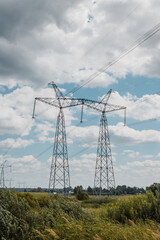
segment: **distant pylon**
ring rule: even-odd
[[[5,182],[4,169],[12,166],[8,165],[6,165],[6,161],[7,163],[6,159],[0,166],[1,170],[0,179],[0,188],[5,188],[6,187]]]
[[[59,185],[64,188],[64,194],[67,194],[69,190],[70,186],[70,182],[69,167],[68,160],[67,143],[66,139],[65,122],[64,115],[61,107],[57,118],[57,122],[55,135],[55,139],[54,143],[52,159],[50,175],[49,184],[49,189],[53,189],[53,191],[55,190],[58,185]]]
[[[100,121],[99,136],[98,140],[97,155],[95,171],[94,186],[94,188],[97,194],[101,195],[102,193],[102,189],[104,188],[109,191],[110,191],[111,188],[115,189],[115,180],[113,166],[111,150],[110,141],[109,135],[108,126],[107,120],[105,112],[102,112],[101,118]]]
[[[1,170],[0,183],[0,188],[5,188],[5,184],[4,173],[4,166],[1,166]]]

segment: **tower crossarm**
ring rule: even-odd
[[[102,102],[98,103],[97,103],[90,101],[84,101],[84,105],[88,107],[98,111],[101,112],[111,112],[121,110],[125,110],[126,108],[127,107],[116,105],[110,104],[106,103],[108,104]]]
[[[0,165],[0,168],[10,168],[12,166],[10,165]]]
[[[49,105],[51,105],[58,108],[65,108],[75,106],[82,105],[82,104],[86,106],[94,109],[101,112],[105,112],[114,111],[124,109],[126,108],[121,106],[111,104],[107,104],[103,102],[100,102],[92,100],[81,98],[70,98],[66,97],[60,98],[48,98],[38,97],[34,99],[45,103]],[[59,106],[59,102],[60,100],[61,104]]]
[[[39,101],[47,104],[58,108],[60,107],[59,104],[59,100],[56,98],[50,98],[36,97],[35,100],[36,102],[38,100]]]
[[[38,98],[40,97],[34,99],[37,100],[53,106],[59,108],[65,108],[75,106],[82,105],[83,101],[84,101],[84,99],[78,98],[69,98],[65,97],[57,98]],[[61,103],[59,106],[59,102]]]
[[[103,101],[100,102],[83,98],[71,98],[67,97],[55,98],[48,98],[39,97],[35,98],[35,101],[37,101],[37,100],[52,106],[59,108],[67,108],[82,105],[86,106],[100,112],[112,112],[120,110],[125,110],[126,108],[127,107],[117,105],[109,104]],[[35,107],[34,105],[33,116],[34,118]]]
[[[66,97],[54,98],[50,98],[36,97],[34,102],[33,113],[32,117],[33,119],[35,114],[35,110],[36,102],[37,100],[47,104],[61,109],[66,108],[72,107],[80,105],[83,105],[85,100],[86,99],[78,98],[72,98]]]

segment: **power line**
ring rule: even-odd
[[[125,50],[117,57],[110,62],[105,65],[96,72],[88,77],[84,83],[79,86],[74,88],[65,95],[67,96],[71,94],[76,92],[92,81],[98,76],[104,72],[110,67],[121,60],[124,57],[143,43],[157,33],[160,29],[160,23],[159,23],[156,25],[146,33],[142,36],[139,38]],[[5,153],[2,155],[4,156],[12,149],[14,144],[13,145],[9,147]],[[21,134],[17,136],[16,141],[18,138],[18,137],[22,136],[23,132],[27,129],[25,129]],[[30,123],[30,121],[28,125],[29,127]]]
[[[157,118],[152,118],[152,119],[140,121],[134,122],[126,125],[128,126],[132,126],[141,124],[146,123],[152,122],[157,120]],[[47,152],[53,147],[53,142],[50,146],[45,149],[40,153],[38,155],[37,154],[35,158],[40,158],[43,154]],[[18,136],[15,140],[15,142],[11,145],[13,146],[10,146],[3,156],[5,156],[14,145],[15,145],[16,141],[18,138],[20,136],[24,133],[22,131],[21,135]],[[86,148],[83,151],[83,149],[79,151],[79,152],[72,155],[69,157],[71,158],[77,155],[81,152],[86,151],[91,148],[88,148],[90,147]],[[149,97],[148,98],[141,100],[137,102],[132,103],[129,105],[139,104],[139,103],[147,101]],[[91,118],[87,121],[92,121],[96,119],[99,116],[95,116],[97,117]],[[80,123],[75,126],[73,127],[75,128],[79,126],[80,125],[82,124]],[[68,135],[71,131],[74,131],[72,127],[72,130],[67,133],[67,137]],[[159,96],[160,92],[160,91],[159,91],[154,94],[158,94]],[[154,97],[156,96],[152,96],[149,98]],[[128,109],[128,106],[127,107]],[[27,125],[26,126],[27,128]]]
[[[141,121],[137,121],[129,124],[127,124],[127,126],[131,126],[147,123],[152,122],[157,120],[159,118],[154,118],[145,120]],[[53,144],[52,144],[39,154],[35,157],[37,158],[41,157],[41,156],[53,147]],[[77,155],[81,152],[86,151],[91,148],[88,147],[86,148],[79,151],[79,152],[72,155],[69,157],[72,158],[72,157]],[[146,98],[137,102],[132,103],[128,106],[132,105],[139,104],[139,103],[147,101],[149,97],[147,98]],[[98,116],[94,117],[93,117],[88,120],[88,122],[90,122],[96,119]],[[74,131],[73,127],[72,130],[67,133],[67,137],[69,133],[73,131]],[[80,123],[75,126],[74,127],[74,128],[78,127],[81,123]],[[160,91],[159,91],[154,94],[160,94]],[[152,96],[149,98],[154,97],[156,96]]]
[[[39,158],[40,157],[49,150],[53,147],[53,142],[50,146],[45,149],[40,153],[38,155],[37,154],[35,158]],[[67,138],[69,134],[74,131],[74,129],[82,124],[81,122],[79,123],[75,126],[73,126],[73,128],[68,132],[67,133]],[[92,121],[96,119],[98,116],[91,118],[87,121]]]
[[[53,142],[51,145],[42,151],[42,152],[35,156],[35,158],[39,158],[40,157],[45,153],[52,148],[53,148]],[[78,126],[82,124],[80,123],[78,123],[77,125],[72,128],[68,133],[67,131],[67,138],[69,134],[69,133],[74,131],[74,128],[78,127]]]
[[[145,98],[146,99],[141,99],[133,103],[129,104],[127,107],[128,109],[128,106],[132,105],[133,104],[134,105],[139,104],[143,102],[147,101],[151,98],[154,98],[156,94],[157,95],[160,95],[160,91],[157,92],[153,94],[155,95],[152,94],[152,95]]]
[[[136,125],[145,123],[148,122],[146,123],[150,122],[155,121],[158,119],[154,118],[153,119],[141,121],[139,121],[126,125],[129,126]],[[85,152],[91,148],[89,147],[85,147],[87,148],[84,148],[75,153],[68,158],[72,158],[80,154],[81,153]],[[112,134],[114,133],[110,134],[110,137],[114,135]]]
[[[158,120],[155,118],[147,120],[146,120],[134,122],[127,125],[127,126],[131,126],[136,125],[147,123]],[[87,148],[83,148],[77,152],[72,154],[73,155],[69,156],[69,160],[70,159],[80,154],[81,153],[85,152],[91,148],[89,147],[85,147]],[[53,144],[51,145],[46,149],[38,155],[37,154],[36,158],[42,157],[41,156],[53,147]],[[92,121],[97,118],[97,116],[93,118],[91,118],[87,121]],[[69,133],[73,131],[73,127],[72,129]],[[110,137],[114,134],[113,133],[109,135],[111,136]],[[81,124],[78,124],[78,125],[74,127],[74,128],[78,126],[79,125]]]
[[[156,25],[146,33],[139,38],[133,43],[117,57],[111,61],[109,62],[101,68],[96,72],[89,76],[84,83],[83,83],[79,86],[72,89],[68,94],[74,93],[79,90],[92,81],[98,76],[104,72],[110,67],[121,60],[124,57],[143,43],[154,35],[159,31],[160,31],[160,23],[159,23]]]
[[[21,132],[14,140],[14,142],[10,145],[12,146],[9,146],[7,150],[6,150],[2,156],[4,157],[4,156],[8,154],[8,153],[14,146],[19,137],[21,137],[26,130],[27,128],[28,130],[28,127],[32,124],[30,123],[34,120],[30,120],[25,126],[25,127]]]
[[[160,118],[160,117],[158,118],[154,118],[141,121],[134,122],[127,125],[128,126],[132,126],[142,124],[151,122],[156,121]]]

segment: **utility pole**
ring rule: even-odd
[[[11,165],[6,165],[7,160],[5,160],[0,166],[1,171],[0,180],[0,188],[5,188],[6,187],[5,182],[5,178],[4,169],[7,168],[11,167]]]

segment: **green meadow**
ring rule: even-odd
[[[143,240],[160,239],[160,194],[153,195],[153,193],[149,191],[145,194],[132,196],[108,197],[99,198],[97,197],[91,197],[84,201],[79,201],[74,197],[67,198],[58,195],[50,196],[44,193],[20,193],[13,191],[11,192],[7,190],[4,191],[0,190],[0,235],[2,240],[21,240],[25,239],[30,240],[35,239],[39,240],[44,239],[83,240],[83,239],[94,240]]]

